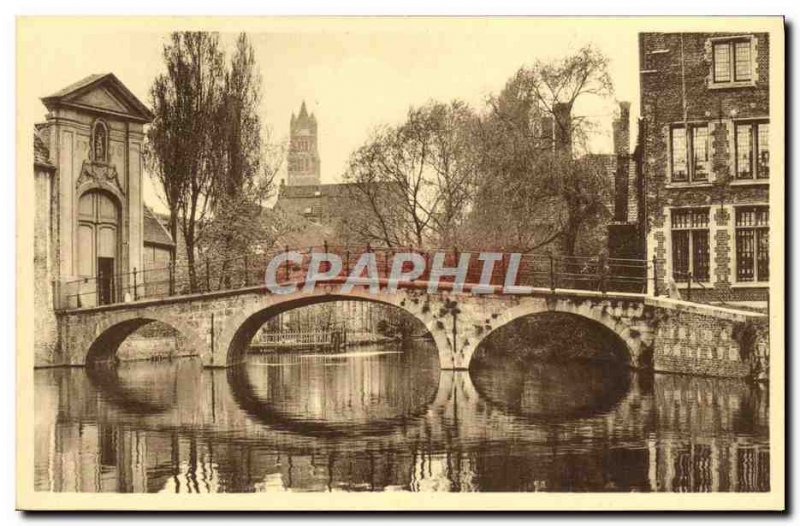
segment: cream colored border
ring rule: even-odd
[[[285,510],[290,509],[381,510],[624,510],[665,509],[676,510],[776,510],[785,508],[784,393],[784,242],[784,178],[780,176],[784,171],[784,29],[781,17],[740,18],[706,17],[662,18],[658,17],[630,18],[430,18],[256,18],[36,17],[17,19],[17,334],[17,507],[21,509],[230,510]],[[642,31],[770,32],[770,113],[772,154],[770,203],[772,236],[771,259],[774,265],[771,286],[771,386],[770,391],[771,493],[738,494],[498,493],[461,494],[407,493],[374,494],[350,493],[257,495],[253,494],[198,495],[45,493],[33,491],[33,403],[32,288],[33,184],[32,125],[41,115],[23,115],[19,98],[35,96],[41,91],[27,81],[25,69],[38,67],[25,60],[27,50],[37,46],[36,35],[45,32],[73,32],[82,30],[167,32],[178,29],[263,32],[268,31],[312,32],[316,31],[395,32],[424,29],[441,33],[477,30],[501,33],[510,26],[530,26],[533,31],[538,24],[574,29],[575,25]]]

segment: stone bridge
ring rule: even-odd
[[[551,312],[561,313],[584,318],[616,336],[627,351],[627,361],[633,368],[722,376],[745,376],[752,373],[757,338],[765,333],[766,315],[640,294],[541,288],[524,295],[495,293],[481,294],[443,290],[429,294],[425,282],[410,283],[395,292],[388,292],[383,286],[377,294],[359,286],[344,291],[342,283],[332,282],[318,285],[313,292],[269,294],[263,286],[138,301],[59,312],[60,343],[50,363],[36,365],[82,365],[88,362],[113,358],[121,343],[141,326],[157,320],[178,331],[180,345],[198,355],[206,367],[226,367],[242,361],[251,339],[267,320],[282,312],[309,305],[340,300],[376,302],[401,308],[425,327],[436,343],[441,369],[468,370],[473,355],[485,338],[498,328],[522,317]]]

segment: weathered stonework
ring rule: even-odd
[[[265,294],[261,286],[227,292],[175,297],[69,311],[59,315],[63,353],[59,357],[63,364],[82,365],[88,361],[111,359],[128,336],[151,321],[159,321],[174,328],[181,336],[181,347],[195,351],[207,367],[228,366],[240,362],[251,339],[265,322],[281,312],[317,303],[341,300],[362,300],[397,306],[413,316],[423,324],[436,342],[441,369],[467,369],[480,343],[495,330],[519,318],[549,312],[567,313],[591,320],[616,335],[627,350],[631,367],[689,373],[742,376],[748,371],[736,341],[729,338],[721,354],[712,344],[722,331],[731,335],[737,325],[747,320],[760,320],[763,315],[634,294],[607,294],[579,291],[538,291],[530,295],[480,295],[447,292],[429,293],[423,289],[402,289],[395,293],[381,292],[373,294],[362,287],[343,292],[339,284],[328,284],[311,293],[297,292],[285,295]],[[716,360],[716,368],[709,367],[705,360]]]
[[[732,335],[734,325],[720,324],[718,318],[700,314],[676,312],[660,321],[654,347],[654,370],[666,372],[685,372],[690,369],[694,374],[713,376],[743,377],[748,375],[750,371],[749,363],[742,355],[739,344]]]
[[[34,310],[35,364],[47,364],[57,355],[58,335],[57,322],[54,311],[54,293],[52,277],[58,266],[57,253],[53,248],[57,243],[57,233],[51,220],[55,205],[53,190],[55,179],[55,166],[49,161],[49,153],[41,137],[36,132],[34,136],[35,150],[34,175],[35,208],[34,213]]]
[[[144,125],[152,120],[152,114],[113,74],[91,75],[41,100],[47,109],[46,122],[36,125],[35,164],[36,189],[34,283],[36,311],[34,345],[37,365],[56,364],[63,361],[55,323],[55,306],[96,304],[101,301],[97,277],[100,273],[101,257],[109,280],[105,288],[111,296],[121,296],[120,291],[132,288],[132,269],[142,269],[143,232],[142,225],[142,188]],[[113,209],[113,213],[98,204],[101,200]],[[123,299],[110,297],[110,301]]]

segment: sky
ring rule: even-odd
[[[349,154],[366,141],[375,126],[402,122],[409,108],[433,100],[448,101],[457,98],[480,110],[489,94],[496,93],[519,68],[539,60],[557,59],[591,43],[608,56],[615,90],[613,98],[587,100],[576,111],[594,118],[598,128],[590,147],[597,153],[611,153],[611,122],[619,100],[633,101],[632,113],[636,114],[638,95],[637,32],[633,26],[610,26],[606,24],[534,19],[498,20],[475,18],[446,20],[396,19],[386,25],[367,20],[310,21],[306,19],[287,19],[257,27],[243,26],[251,39],[262,78],[262,100],[259,112],[272,141],[287,141],[291,112],[297,112],[303,100],[317,118],[323,183],[340,182]],[[45,110],[39,99],[93,73],[112,72],[140,99],[149,105],[149,87],[163,69],[162,50],[171,29],[185,29],[173,23],[146,24],[146,19],[133,20],[122,26],[91,22],[74,31],[52,31],[44,24],[24,33],[24,38],[33,39],[17,67],[25,69],[25,82],[18,85],[18,99],[22,111],[43,121]],[[232,23],[221,28],[221,42],[230,55],[239,26]],[[145,184],[145,202],[159,210],[165,210],[151,181]]]

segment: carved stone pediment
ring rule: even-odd
[[[86,183],[92,182],[97,183],[101,186],[109,185],[113,187],[119,192],[124,195],[124,191],[118,177],[117,169],[114,165],[88,160],[84,160],[82,166],[77,182],[78,187]]]

